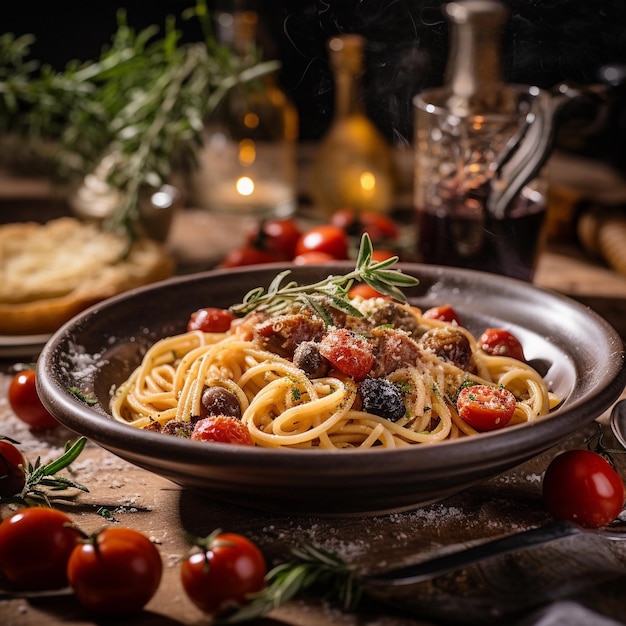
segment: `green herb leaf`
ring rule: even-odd
[[[257,310],[275,313],[287,308],[297,302],[303,302],[318,312],[317,300],[312,300],[313,296],[326,298],[335,307],[357,317],[363,316],[351,303],[348,292],[354,281],[365,282],[378,291],[401,302],[406,302],[406,296],[397,286],[410,287],[419,284],[419,280],[411,276],[402,273],[400,269],[389,269],[398,262],[398,256],[382,261],[372,261],[372,242],[367,232],[362,237],[354,270],[342,276],[330,276],[316,283],[302,286],[293,281],[283,285],[284,280],[291,272],[287,269],[275,277],[266,292],[262,287],[257,287],[246,294],[241,304],[235,304],[229,308],[233,314],[242,316],[252,311]]]
[[[5,503],[9,502],[26,505],[33,499],[42,500],[46,505],[50,505],[47,492],[39,487],[45,487],[54,492],[73,488],[85,492],[89,491],[86,487],[66,477],[56,476],[58,472],[66,468],[79,457],[87,442],[86,437],[81,437],[73,444],[67,443],[63,454],[58,458],[45,465],[41,464],[41,459],[37,458],[34,465],[29,462],[26,468],[26,480],[25,485],[21,492],[10,497],[0,498],[0,502]]]
[[[312,546],[307,545],[292,549],[293,560],[278,565],[269,572],[266,577],[267,585],[262,591],[250,595],[250,602],[223,617],[214,620],[213,624],[230,624],[243,622],[261,617],[272,610],[317,585],[325,591],[325,596],[329,599],[339,601],[343,609],[348,611],[356,609],[362,595],[362,586],[357,577],[355,569],[336,555]]]

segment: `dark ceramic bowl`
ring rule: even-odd
[[[53,335],[44,348],[38,363],[38,388],[45,405],[63,424],[130,462],[218,500],[270,511],[323,515],[373,514],[414,508],[436,501],[513,467],[542,452],[601,414],[618,398],[626,383],[623,343],[614,329],[594,312],[573,300],[519,281],[488,274],[457,269],[406,264],[402,270],[419,278],[421,283],[407,293],[412,303],[424,308],[448,302],[458,311],[467,327],[477,335],[487,327],[507,327],[521,339],[527,358],[544,376],[552,390],[565,400],[557,410],[536,422],[436,445],[417,445],[399,450],[328,451],[278,450],[196,442],[136,429],[110,419],[108,408],[110,391],[130,374],[154,340],[182,331],[191,312],[205,306],[225,307],[238,301],[254,286],[267,286],[282,266],[273,265],[237,270],[220,270],[173,279],[115,297],[80,314]],[[293,278],[303,284],[348,271],[354,266],[342,263],[321,267],[293,267]],[[93,390],[99,403],[89,407],[69,391],[71,387]]]

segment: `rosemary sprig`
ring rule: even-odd
[[[362,313],[351,304],[348,292],[355,281],[365,282],[379,292],[401,302],[406,302],[406,296],[399,287],[410,287],[419,284],[419,280],[403,273],[398,268],[390,269],[399,261],[397,256],[377,262],[372,259],[373,247],[369,236],[366,232],[362,237],[354,270],[344,275],[335,276],[331,275],[315,284],[301,285],[294,281],[284,282],[291,270],[283,270],[273,279],[266,292],[263,287],[258,287],[248,292],[241,303],[230,307],[231,312],[236,315],[244,315],[252,311],[257,310],[275,313],[287,308],[295,303],[300,303],[313,309],[325,318],[324,301],[328,301],[336,308],[356,317],[362,317]]]
[[[86,487],[65,477],[57,476],[58,472],[66,468],[79,457],[88,440],[84,437],[80,437],[74,444],[67,443],[61,456],[42,466],[39,456],[34,465],[30,461],[24,469],[26,476],[25,484],[21,492],[12,496],[0,498],[0,503],[11,503],[23,505],[28,505],[31,500],[43,501],[45,505],[50,506],[49,497],[47,491],[57,492],[72,488],[85,492],[89,491]],[[43,486],[48,490],[42,489]]]
[[[267,585],[263,590],[250,596],[250,602],[230,613],[215,620],[214,624],[228,624],[244,622],[261,617],[281,605],[310,589],[317,586],[326,590],[325,599],[330,600],[338,600],[345,611],[352,611],[357,607],[362,595],[362,587],[354,567],[348,564],[337,555],[309,545],[292,549],[293,559],[277,566],[268,572],[266,579]]]

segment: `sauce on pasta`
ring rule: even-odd
[[[520,424],[546,415],[558,402],[540,375],[528,363],[511,357],[489,354],[482,349],[473,334],[459,324],[429,318],[417,307],[384,298],[356,298],[351,301],[361,314],[359,318],[331,308],[332,325],[305,306],[296,305],[277,314],[255,311],[233,322],[226,332],[192,331],[161,339],[148,350],[138,368],[112,395],[111,408],[114,419],[138,428],[168,432],[167,424],[179,424],[188,437],[191,428],[206,412],[202,398],[207,389],[220,388],[237,404],[237,417],[249,432],[253,445],[274,448],[313,449],[397,448],[417,444],[428,444],[475,435],[478,431],[460,417],[455,401],[463,387],[476,384],[509,390],[515,397],[515,408],[509,424]]]

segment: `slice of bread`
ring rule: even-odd
[[[126,239],[105,231],[94,224],[82,222],[74,218],[66,217],[40,224],[33,222],[7,224],[0,227],[0,335],[29,335],[53,332],[72,317],[89,306],[126,290],[172,276],[174,266],[173,260],[161,244],[149,239],[141,239],[134,241],[128,254],[124,256]]]

